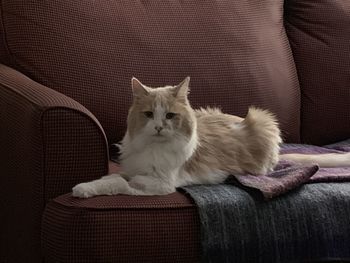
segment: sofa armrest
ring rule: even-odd
[[[106,136],[101,126],[95,117],[85,108],[81,104],[66,96],[32,80],[15,70],[0,64],[0,174],[1,186],[0,197],[1,221],[0,254],[4,253],[15,255],[18,251],[31,250],[40,253],[38,244],[33,244],[33,240],[40,241],[40,227],[41,215],[45,205],[48,200],[64,193],[70,192],[72,187],[78,183],[98,178],[108,173],[108,150]]]
[[[1,129],[0,138],[0,158],[2,172],[7,177],[11,175],[11,181],[15,178],[22,180],[32,180],[40,183],[35,188],[43,194],[45,200],[70,191],[73,185],[82,181],[98,178],[108,172],[108,150],[107,141],[103,129],[92,113],[79,103],[68,97],[33,81],[22,74],[4,65],[0,65],[0,125]]]

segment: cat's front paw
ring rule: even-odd
[[[93,197],[93,196],[97,195],[96,191],[91,183],[81,183],[72,188],[72,194],[74,197],[85,198]]]

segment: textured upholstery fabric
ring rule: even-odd
[[[286,140],[296,142],[300,140],[300,88],[293,58],[295,56],[302,85],[302,129],[304,141],[318,143],[340,139],[349,134],[348,90],[349,85],[348,32],[349,0],[297,0],[238,0],[187,1],[173,0],[114,1],[62,0],[0,0],[0,63],[11,67],[0,66],[0,215],[0,263],[40,262],[41,252],[39,248],[42,211],[47,201],[69,191],[74,184],[98,178],[108,172],[106,138],[111,142],[116,143],[125,132],[126,116],[131,100],[130,79],[134,75],[148,85],[177,84],[187,75],[191,76],[191,100],[194,106],[221,106],[224,111],[243,116],[250,104],[270,109],[278,115]],[[101,251],[116,258],[116,252],[125,251],[119,258],[131,263],[130,258],[145,260],[141,252],[163,261],[197,262],[198,224],[194,207],[178,194],[169,199],[103,198],[81,201],[73,200],[66,195],[49,203],[44,217],[43,248],[50,261],[65,262],[74,249],[81,256],[87,252],[100,256]],[[283,24],[287,26],[293,50],[292,54]],[[164,238],[163,233],[172,234],[176,239]],[[95,247],[91,236],[103,247]],[[153,233],[159,234],[156,242],[151,238]],[[93,257],[80,262],[95,262]],[[119,230],[118,223],[129,228]],[[59,245],[56,250],[54,236]],[[282,19],[285,10],[287,20]]]
[[[1,229],[0,242],[0,262],[39,262],[41,258],[40,249],[40,226],[42,213],[47,200],[69,191],[76,183],[97,178],[107,173],[108,165],[106,138],[100,126],[91,113],[78,103],[57,92],[35,82],[14,70],[0,64],[0,178],[1,182],[0,201],[1,208],[0,225]]]
[[[283,196],[265,202],[262,196],[256,192],[245,190],[237,186],[225,184],[208,186],[203,185],[186,188],[197,204],[201,220],[202,252],[203,258],[202,263],[238,262],[243,263],[282,263],[323,262],[350,262],[350,183],[319,183],[304,185]]]
[[[60,1],[54,0],[44,1],[2,0],[3,42],[0,46],[0,55],[8,64],[39,82],[77,100],[94,114],[101,123],[110,142],[117,142],[125,132],[127,111],[131,101],[130,82],[133,75],[148,85],[155,86],[179,83],[185,76],[190,75],[192,79],[191,101],[195,107],[208,105],[219,106],[226,112],[242,116],[246,114],[248,106],[253,105],[268,108],[278,115],[286,139],[295,142],[299,140],[299,87],[295,67],[283,24],[283,0],[265,1],[256,0],[224,1],[156,1],[152,0],[140,1]]]
[[[320,1],[308,0],[287,0],[285,5],[286,15],[286,27],[298,72],[302,94],[302,116],[301,120],[302,126],[301,132],[303,142],[311,144],[325,144],[342,140],[350,137],[350,0],[324,0]]]
[[[43,250],[45,257],[45,262],[65,263],[114,262],[122,263],[139,262],[152,263],[157,262],[162,263],[169,262],[194,263],[200,261],[200,241],[199,218],[196,207],[187,197],[180,193],[175,193],[170,195],[156,197],[114,196],[104,196],[87,199],[72,198],[70,194],[60,196],[48,204],[43,216],[42,231]]]

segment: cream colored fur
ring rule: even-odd
[[[332,153],[328,153],[330,154],[309,155],[303,154],[288,154],[280,155],[280,159],[293,161],[299,163],[313,163],[317,164],[321,167],[327,168],[334,167],[350,167],[350,153],[340,154]]]
[[[316,163],[327,166],[341,166],[350,165],[350,154],[338,155],[279,155],[281,141],[280,132],[276,119],[270,112],[253,107],[249,109],[247,116],[243,119],[239,117],[222,113],[219,109],[212,108],[193,110],[187,98],[189,87],[189,78],[186,78],[180,85],[151,88],[140,83],[137,79],[132,78],[132,87],[134,99],[128,115],[128,128],[121,145],[121,173],[109,175],[95,181],[79,184],[73,188],[73,196],[84,198],[99,195],[127,194],[132,195],[162,195],[174,192],[176,187],[194,184],[215,184],[223,182],[230,174],[252,174],[259,175],[271,172],[280,158],[301,162]]]

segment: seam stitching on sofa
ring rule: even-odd
[[[11,62],[11,64],[16,66],[17,68],[21,68],[22,70],[24,69],[20,66],[12,52],[9,46],[8,41],[4,18],[4,11],[3,4],[3,0],[0,0],[0,12],[1,22],[0,20],[1,31],[4,33],[2,34],[3,42],[4,46],[7,53],[7,56]]]

